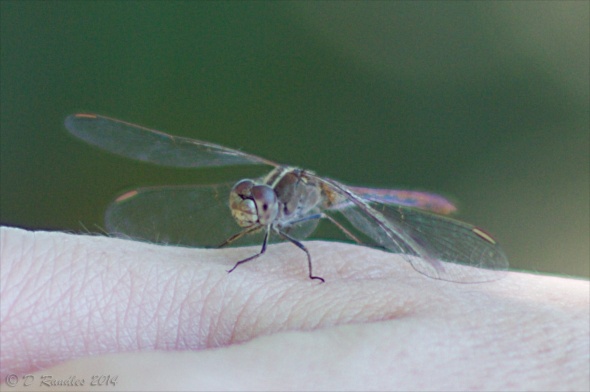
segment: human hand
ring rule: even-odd
[[[272,245],[264,256],[227,274],[235,262],[258,251],[257,247],[214,250],[161,246],[110,238],[1,228],[1,377],[6,386],[12,373],[19,377],[14,390],[28,390],[22,377],[31,373],[38,389],[43,375],[50,375],[53,380],[84,379],[83,389],[101,390],[90,385],[93,375],[117,377],[116,385],[102,385],[104,390],[211,390],[215,389],[298,390],[468,390],[588,390],[589,386],[589,283],[585,281],[511,272],[501,281],[479,284],[459,284],[432,280],[417,273],[397,255],[357,246],[324,242],[306,242],[314,260],[314,272],[326,279],[325,285],[308,279],[305,255],[290,244]]]

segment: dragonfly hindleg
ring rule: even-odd
[[[360,240],[339,222],[331,216],[326,214],[322,212],[323,213],[318,213],[306,216],[302,218],[289,222],[290,226],[307,221],[317,219],[321,219],[326,218],[339,229],[349,238],[354,241],[358,244],[362,244],[362,241]]]

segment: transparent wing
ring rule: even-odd
[[[227,202],[232,183],[215,185],[193,186],[172,186],[140,188],[119,196],[108,208],[105,215],[106,229],[113,235],[156,243],[171,245],[214,247],[218,246],[229,237],[241,231],[231,215]],[[263,237],[257,238],[255,234],[243,237],[241,244],[261,243]]]
[[[235,221],[230,211],[228,203],[229,193],[233,185],[232,183],[211,185],[193,186],[172,186],[140,188],[126,193],[114,200],[107,210],[105,217],[107,231],[115,236],[162,244],[201,247],[217,247],[227,239],[243,230]],[[293,227],[289,233],[296,238],[302,239],[308,236],[317,226],[317,219]],[[244,236],[229,246],[261,245],[263,240],[263,230]],[[270,242],[283,241],[280,237],[271,235]]]
[[[404,190],[368,188],[348,186],[349,189],[366,200],[385,204],[400,205],[409,207],[413,207],[445,215],[454,213],[457,209],[454,204],[442,196],[428,192]],[[337,208],[344,208],[353,204],[348,200]]]
[[[75,114],[66,118],[65,125],[69,132],[88,143],[116,154],[146,162],[167,166],[192,168],[199,167],[262,164],[277,166],[274,162],[252,155],[218,145],[188,138],[174,136],[118,120],[94,114]]]
[[[499,279],[508,267],[508,260],[497,242],[483,230],[469,224],[442,216],[406,207],[369,203],[373,210],[379,212],[381,220],[385,221],[390,230],[383,230],[372,213],[356,206],[342,211],[343,215],[360,231],[375,242],[371,245],[381,246],[394,253],[402,253],[417,271],[429,277],[453,282],[472,283],[489,281]]]
[[[330,213],[341,213],[363,235],[367,245],[380,247],[394,253],[402,254],[418,272],[432,278],[455,282],[470,283],[484,282],[499,279],[508,267],[508,260],[498,243],[485,231],[470,224],[415,208],[392,204],[386,204],[365,200],[347,187],[331,179],[318,179],[324,182],[324,191],[331,195],[331,200],[340,200],[336,207],[346,206],[325,212]]]

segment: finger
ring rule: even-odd
[[[174,350],[211,348],[249,340],[257,336],[288,330],[311,330],[339,324],[373,321],[400,317],[412,307],[408,281],[397,283],[397,290],[407,292],[404,296],[384,296],[396,271],[423,279],[404,263],[378,263],[382,252],[372,252],[360,247],[323,243],[309,245],[317,269],[329,282],[321,285],[307,278],[306,256],[290,244],[273,245],[259,261],[245,264],[229,275],[225,271],[237,261],[256,252],[253,248],[209,250],[161,246],[96,236],[80,236],[51,232],[30,232],[2,227],[2,369],[23,372],[51,366],[62,361],[88,355],[139,350]]]

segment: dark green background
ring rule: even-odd
[[[1,224],[35,229],[98,231],[104,210],[113,196],[127,188],[142,185],[214,182],[243,176],[244,170],[173,170],[135,162],[97,151],[69,136],[62,124],[68,114],[83,111],[99,113],[173,133],[224,144],[276,160],[308,168],[350,184],[432,190],[458,199],[462,218],[489,230],[502,242],[515,268],[589,277],[589,2],[323,2],[31,2],[1,1]]]

